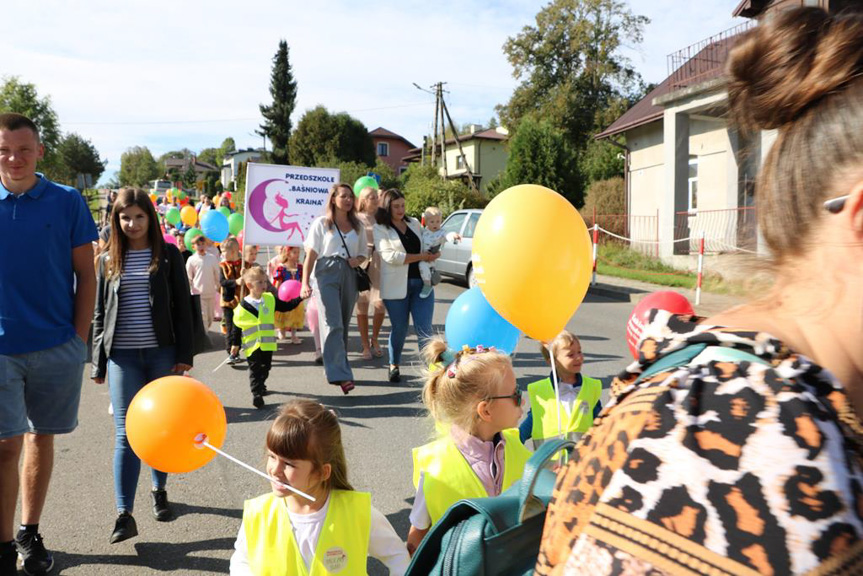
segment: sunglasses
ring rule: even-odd
[[[513,399],[517,407],[521,405],[522,396],[523,392],[520,390],[516,390],[515,394],[500,396],[491,396],[486,398],[486,400],[505,399]]]
[[[846,201],[850,195],[846,195],[839,197],[828,200],[823,203],[823,207],[829,212],[833,214],[837,214],[841,212],[844,208]]]

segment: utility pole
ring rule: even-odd
[[[435,108],[431,147],[431,165],[436,167],[437,145],[438,134],[440,138],[440,150],[442,175],[445,179],[448,175],[446,153],[446,146],[445,129],[448,122],[459,150],[459,154],[466,169],[469,185],[472,190],[479,193],[478,188],[474,179],[471,167],[468,162],[459,138],[458,131],[452,119],[446,106],[443,94],[443,82],[438,82],[428,89],[424,89],[414,82],[413,85],[420,90],[435,96]],[[424,138],[424,152],[426,139]]]

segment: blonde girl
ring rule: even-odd
[[[282,283],[288,280],[302,281],[302,266],[299,262],[300,251],[299,247],[285,246],[279,246],[277,255],[268,262],[267,268],[268,276],[274,287],[278,289]],[[304,328],[304,306],[300,305],[292,311],[284,313],[276,313],[276,326],[278,339],[283,339],[287,338],[286,331],[290,331],[292,344],[300,344],[301,340],[297,335],[297,330]]]
[[[266,436],[267,459],[266,472],[275,482],[271,482],[271,492],[245,502],[243,516],[230,565],[230,575],[257,575],[366,574],[367,556],[375,557],[387,566],[392,575],[404,575],[409,562],[407,551],[386,517],[371,505],[371,494],[355,491],[348,479],[347,465],[338,420],[334,412],[311,400],[295,400],[283,405]],[[281,484],[287,484],[312,497],[313,502],[285,488]]]
[[[521,477],[530,452],[520,441],[516,427],[522,415],[521,396],[509,357],[492,349],[464,349],[449,358],[446,342],[437,338],[431,340],[424,350],[425,359],[433,368],[423,389],[423,401],[436,422],[449,428],[448,435],[413,450],[415,499],[410,516],[411,526],[408,537],[408,550],[413,553],[429,530],[450,506],[460,499],[496,496]]]

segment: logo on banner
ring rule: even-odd
[[[277,179],[271,179],[259,183],[252,191],[248,199],[249,213],[256,223],[263,229],[271,232],[288,233],[287,239],[293,238],[294,234],[298,234],[300,240],[304,240],[304,235],[300,220],[304,215],[297,213],[292,213],[288,196],[288,184],[285,180]]]

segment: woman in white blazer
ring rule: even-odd
[[[380,296],[387,310],[392,328],[388,339],[389,367],[389,382],[396,382],[400,380],[399,364],[408,328],[409,317],[413,318],[420,351],[432,335],[432,320],[434,308],[434,294],[426,298],[419,297],[423,284],[418,265],[420,261],[433,262],[441,255],[422,252],[422,232],[419,222],[405,215],[405,197],[398,189],[390,189],[382,193],[373,232],[375,247],[381,258]]]

